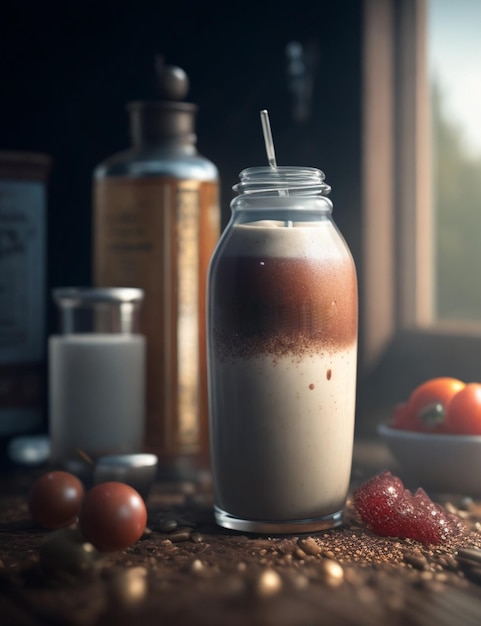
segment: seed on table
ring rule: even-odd
[[[311,536],[307,538],[298,540],[298,546],[307,554],[312,556],[316,556],[321,553],[321,548]]]
[[[189,529],[182,529],[180,528],[170,534],[169,536],[170,540],[174,543],[186,541],[190,540],[191,536],[191,530]]]
[[[115,573],[110,585],[110,591],[114,598],[122,604],[127,605],[138,603],[147,595],[148,583],[146,567],[132,567],[130,568],[121,570]]]
[[[409,564],[416,569],[420,570],[424,570],[428,569],[429,565],[427,559],[420,553],[409,551],[404,551],[403,555],[405,562]]]
[[[453,571],[457,571],[458,567],[458,563],[456,559],[452,556],[448,554],[445,555],[439,558],[439,563],[445,568]]]
[[[174,519],[166,519],[161,522],[159,526],[159,530],[162,532],[171,532],[177,529],[178,525],[178,522]]]
[[[343,584],[344,580],[344,571],[341,565],[337,561],[330,559],[323,559],[320,564],[321,566],[321,574],[324,581],[327,585],[333,587],[337,587]]]
[[[204,568],[204,566],[201,560],[197,559],[196,559],[192,562],[191,567],[192,572],[201,572]]]
[[[275,595],[281,591],[282,587],[282,579],[276,571],[272,569],[265,569],[261,574],[257,582],[256,589],[259,595],[266,597]]]
[[[307,553],[300,547],[296,547],[294,551],[294,555],[299,559],[304,559],[307,557]]]
[[[160,542],[160,545],[167,546],[172,545],[172,541],[169,539],[165,539]]]

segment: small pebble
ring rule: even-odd
[[[265,597],[272,596],[277,594],[281,591],[282,587],[282,579],[276,571],[272,569],[265,569],[261,574],[258,579],[256,587],[257,593],[261,596]]]
[[[324,581],[328,586],[333,587],[337,587],[343,584],[344,580],[344,571],[342,567],[338,562],[331,559],[323,559],[321,562],[321,573]]]
[[[195,531],[190,534],[190,540],[195,543],[200,543],[204,542],[204,538],[199,532]]]

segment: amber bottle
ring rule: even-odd
[[[218,173],[216,166],[197,152],[195,129],[196,105],[181,101],[188,91],[188,78],[180,68],[158,64],[157,71],[160,101],[133,102],[128,105],[132,147],[105,160],[94,170],[94,282],[96,286],[135,287],[144,289],[145,297],[141,320],[141,330],[147,337],[147,353],[145,449],[159,456],[161,472],[167,476],[195,476],[197,472],[209,468],[205,318],[206,275],[210,258],[219,236],[220,219]]]

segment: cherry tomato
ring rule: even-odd
[[[28,507],[31,516],[36,523],[47,529],[55,529],[70,526],[77,518],[85,491],[83,485],[78,478],[68,472],[60,471],[52,471],[41,476],[34,481],[30,488],[28,495]]]
[[[481,435],[481,383],[469,383],[462,388],[453,398],[449,404],[446,416],[446,427],[449,432],[454,434]]]
[[[417,387],[411,394],[408,401],[406,420],[406,428],[410,430],[422,432],[439,433],[447,432],[446,419],[446,415],[448,407],[454,396],[465,387],[465,383],[455,378],[449,377],[439,377],[428,380]]]
[[[108,552],[126,549],[138,540],[145,530],[147,519],[147,511],[144,501],[138,492],[129,485],[118,482],[107,482],[96,485],[86,493],[79,515],[79,525],[84,537],[100,551]]]

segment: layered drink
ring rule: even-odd
[[[215,489],[217,522],[224,526],[245,531],[287,532],[310,531],[340,524],[350,479],[354,425],[357,337],[357,284],[355,267],[350,252],[328,214],[324,219],[307,221],[259,220],[232,224],[225,233],[211,264],[209,298],[209,365],[212,463]]]

